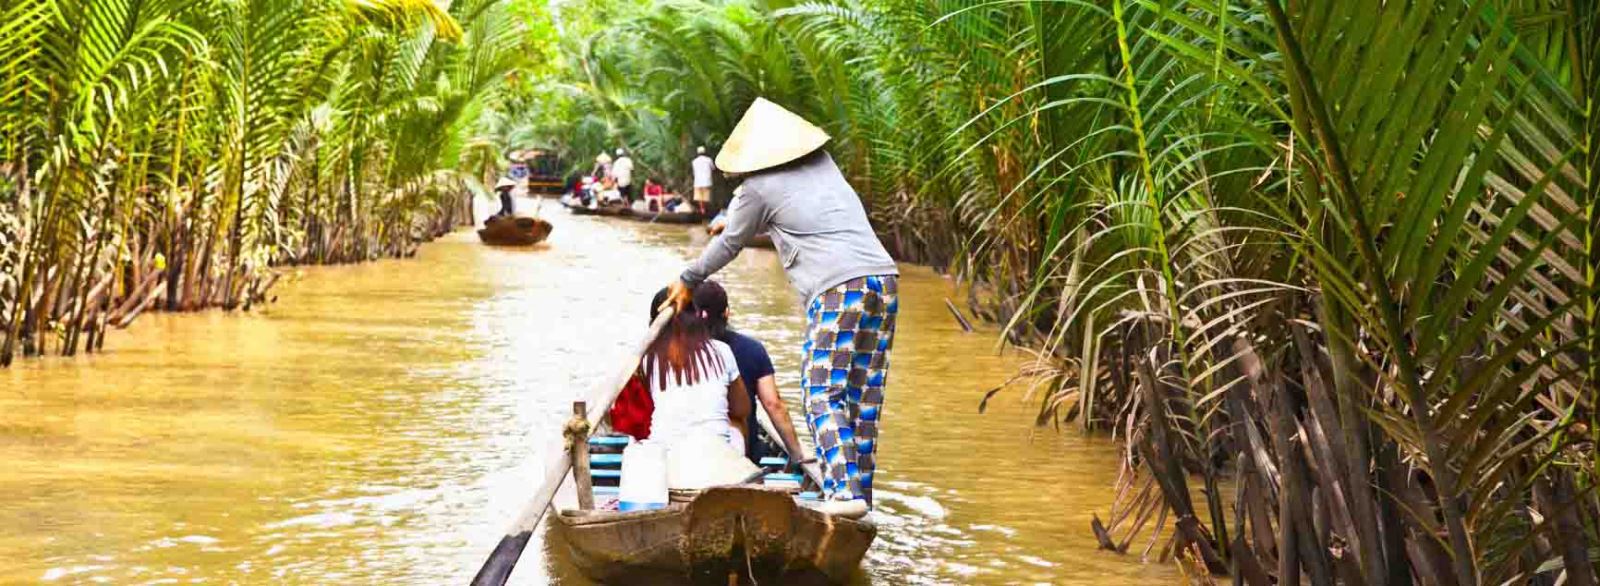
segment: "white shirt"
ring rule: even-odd
[[[633,163],[630,157],[624,156],[615,161],[612,169],[612,173],[619,186],[624,187],[631,186]]]
[[[710,188],[713,184],[712,176],[713,164],[713,160],[709,157],[702,154],[695,158],[692,162],[694,182],[693,186],[697,188]]]
[[[743,454],[743,436],[734,432],[729,420],[728,385],[739,377],[737,363],[730,347],[722,342],[711,339],[712,354],[715,358],[701,363],[702,380],[692,385],[685,385],[669,372],[666,388],[657,388],[661,381],[653,361],[647,358],[643,370],[654,401],[651,423],[650,441],[663,444],[669,448],[694,434],[707,434],[727,441]]]

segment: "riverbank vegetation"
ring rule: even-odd
[[[562,70],[528,110],[540,112],[538,132],[578,161],[618,145],[632,148],[641,168],[681,183],[695,144],[716,146],[755,95],[768,97],[823,125],[884,237],[900,258],[947,267],[974,293],[971,307],[1042,358],[1030,372],[1041,423],[1108,432],[1124,443],[1127,464],[1114,509],[1094,527],[1105,548],[1125,552],[1140,538],[1147,554],[1233,574],[1241,583],[1452,584],[1595,584],[1600,515],[1595,449],[1600,340],[1600,188],[1597,184],[1597,20],[1595,3],[1517,0],[1387,2],[1159,0],[973,2],[964,0],[662,1],[581,0],[560,4]]]
[[[493,0],[440,3],[423,0],[17,0],[0,7],[0,239],[0,366],[20,354],[73,353],[98,347],[108,327],[124,326],[142,311],[250,307],[279,276],[271,266],[350,262],[411,253],[416,243],[470,219],[469,194],[499,162],[506,144],[484,115],[518,79],[514,73],[541,62],[548,22],[540,7]]]

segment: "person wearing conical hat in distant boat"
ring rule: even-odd
[[[704,145],[697,148],[697,156],[692,160],[693,184],[693,199],[701,214],[707,214],[711,202],[713,182],[713,161],[707,154]]]
[[[494,216],[497,217],[508,217],[513,215],[514,211],[514,205],[512,196],[512,192],[516,185],[515,181],[507,177],[501,177],[494,187],[498,195],[501,208]]]
[[[612,158],[606,152],[601,152],[596,158],[594,170],[591,174],[595,177],[597,181],[611,177],[612,173]]]
[[[789,281],[804,301],[807,327],[803,341],[801,382],[806,418],[822,469],[827,506],[843,514],[871,507],[878,440],[898,303],[897,267],[875,234],[860,199],[827,152],[822,149],[830,136],[803,118],[759,97],[738,123],[714,162],[723,172],[744,177],[729,207],[727,226],[670,286],[669,301],[681,307],[689,303],[693,289],[736,257],[752,236],[766,231],[771,236]]]

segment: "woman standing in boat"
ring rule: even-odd
[[[681,308],[690,304],[692,289],[733,260],[756,233],[769,232],[789,280],[803,300],[808,325],[802,348],[802,387],[808,423],[822,468],[825,495],[843,510],[858,499],[870,508],[878,436],[897,309],[897,267],[874,233],[859,197],[822,146],[830,139],[824,131],[772,102],[758,98],[734,129],[715,162],[722,171],[745,179],[728,209],[728,226],[670,287],[669,299]]]

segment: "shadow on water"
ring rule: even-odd
[[[543,210],[556,227],[549,241],[530,251],[484,247],[466,230],[424,247],[414,259],[306,269],[278,292],[280,302],[251,314],[153,315],[109,338],[105,355],[24,361],[0,378],[0,562],[0,583],[193,580],[233,583],[466,583],[539,480],[541,458],[574,400],[643,328],[649,299],[706,240],[697,228],[579,217]],[[1087,525],[1092,512],[1108,510],[1117,463],[1113,446],[1067,433],[1030,431],[1031,410],[1014,395],[1000,395],[985,416],[975,412],[981,392],[1014,374],[1021,358],[995,352],[993,334],[963,334],[942,306],[950,284],[923,268],[905,269],[902,313],[881,440],[879,536],[859,584],[1035,583],[1114,585],[1174,582],[1169,568],[1095,550]],[[770,251],[750,250],[721,275],[734,303],[734,325],[768,343],[792,408],[798,375],[799,306]],[[512,580],[514,584],[585,583],[549,544],[531,548]]]

